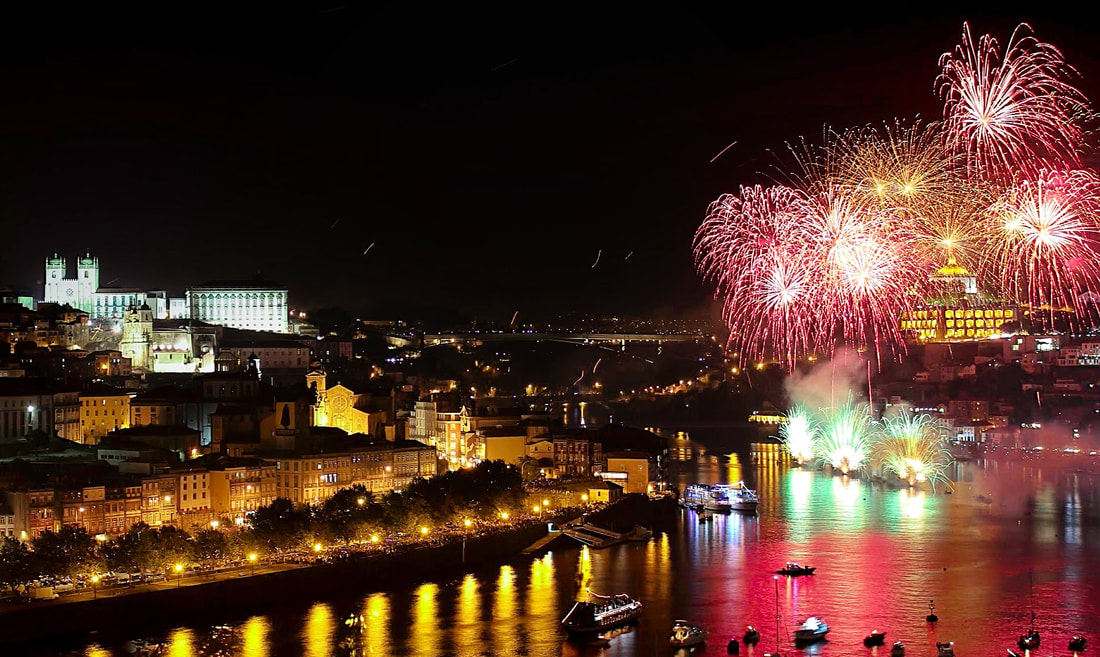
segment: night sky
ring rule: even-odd
[[[94,13],[7,14],[0,22],[0,207],[5,237],[0,248],[0,282],[31,287],[40,295],[43,257],[56,250],[72,259],[86,248],[101,256],[101,283],[168,289],[175,294],[201,280],[262,276],[288,283],[294,306],[344,305],[374,317],[459,311],[467,315],[534,318],[572,311],[670,316],[707,310],[710,294],[692,271],[691,237],[710,200],[740,184],[758,182],[786,140],[820,135],[824,124],[842,127],[916,115],[937,119],[941,108],[933,89],[939,54],[955,47],[964,20],[1004,38],[1021,19],[1031,22],[1040,38],[1058,45],[1084,77],[1077,83],[1092,98],[1100,97],[1100,48],[1095,27],[1068,11],[1059,16],[970,14],[902,17],[798,12],[800,3],[774,3],[774,14],[731,6],[723,11],[635,5],[616,11],[585,6],[517,4],[507,11],[413,3],[361,7],[336,1],[249,9],[182,4],[132,11],[96,8]],[[736,139],[737,143],[712,164],[709,160]]]

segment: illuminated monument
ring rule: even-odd
[[[56,253],[51,257],[47,257],[45,262],[44,301],[51,303],[68,304],[80,310],[90,313],[95,309],[95,295],[99,287],[99,259],[87,253],[77,259],[77,278],[67,278],[67,263],[65,258]]]
[[[1004,303],[993,303],[982,298],[978,290],[976,277],[950,257],[947,264],[935,272],[929,279],[942,291],[943,296],[902,315],[899,328],[919,342],[962,342],[988,339],[1006,333],[1005,325],[1017,322],[1019,318],[1019,310],[1016,305]]]

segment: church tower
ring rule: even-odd
[[[307,372],[306,377],[307,387],[314,392],[315,398],[314,402],[311,408],[313,417],[312,426],[328,426],[328,412],[326,378],[326,374],[322,367],[317,367]]]
[[[64,293],[63,283],[66,275],[66,260],[55,252],[52,256],[48,256],[45,261],[44,295],[43,300],[49,303],[62,303],[66,301],[62,298]]]
[[[95,312],[95,294],[99,288],[99,264],[98,257],[91,256],[89,251],[83,256],[78,258],[77,263],[76,300],[73,305],[86,312],[91,313]]]
[[[132,359],[132,369],[145,371],[151,369],[151,338],[153,322],[153,314],[149,306],[143,304],[140,308],[132,306],[126,314],[123,324],[123,330],[120,347],[122,356]]]

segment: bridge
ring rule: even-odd
[[[567,342],[577,344],[602,344],[606,343],[621,344],[628,342],[695,342],[713,339],[708,335],[681,334],[613,333],[526,332],[522,331],[508,332],[499,331],[434,334],[424,334],[423,345],[429,347],[447,344],[466,344],[474,342],[537,341],[548,341]]]

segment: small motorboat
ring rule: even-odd
[[[1018,647],[1022,650],[1034,650],[1039,648],[1041,640],[1040,635],[1036,630],[1031,629],[1024,635],[1020,636],[1017,643]]]
[[[955,657],[955,653],[953,648],[954,644],[953,642],[937,642],[938,657]]]
[[[647,542],[653,537],[653,531],[640,525],[636,525],[631,531],[626,534],[626,540],[636,542]]]
[[[698,513],[698,522],[703,523],[708,522],[712,520],[712,513],[706,510],[704,510]]]
[[[883,646],[885,642],[885,633],[875,630],[874,630],[863,639],[863,643],[866,647]]]
[[[1087,642],[1086,638],[1079,636],[1075,636],[1069,641],[1068,648],[1069,650],[1075,652],[1080,652],[1086,650]]]
[[[904,657],[905,653],[905,647],[902,642],[898,641],[893,644],[890,653],[890,657]]]
[[[703,628],[684,620],[677,620],[674,624],[670,635],[669,642],[670,647],[678,648],[696,646],[705,643],[709,633]]]
[[[791,576],[812,575],[816,569],[816,567],[803,566],[795,562],[787,562],[784,568],[776,571],[777,574]]]
[[[825,639],[830,629],[824,621],[815,616],[811,616],[805,620],[799,628],[794,631],[794,639],[797,644],[808,644]]]
[[[738,655],[740,650],[740,644],[737,638],[731,638],[727,644],[727,654],[732,655]]]
[[[760,633],[753,625],[748,625],[742,639],[743,643],[746,645],[756,645],[760,640]]]

